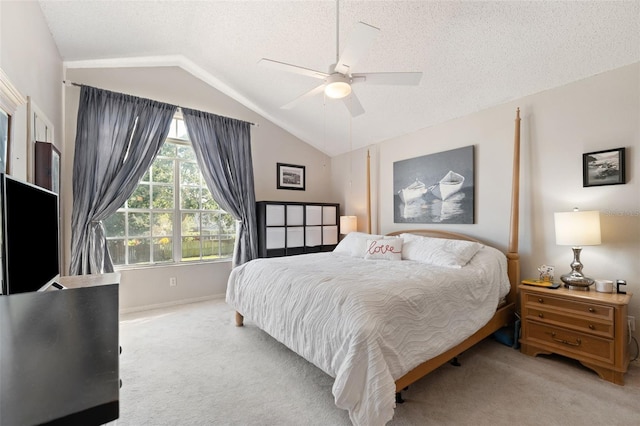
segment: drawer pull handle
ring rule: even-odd
[[[543,313],[540,313],[538,314],[539,318],[544,318],[544,317]]]
[[[544,300],[542,298],[538,298],[538,302],[540,303],[544,303]]]
[[[590,307],[589,306],[588,310],[590,313],[594,313],[596,312],[594,308]]]
[[[595,330],[595,326],[593,324],[589,324],[589,329],[594,330]]]
[[[556,338],[556,334],[557,333],[553,332],[551,334],[553,340],[567,345],[574,346],[580,346],[581,342],[581,339],[577,338],[575,344],[574,342],[570,342],[566,340],[562,339]]]

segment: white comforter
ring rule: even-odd
[[[469,264],[460,269],[436,267],[412,261],[365,260],[331,252],[267,259],[256,259],[232,270],[228,283],[226,301],[247,319],[334,378],[333,392],[336,406],[348,410],[353,425],[382,426],[392,418],[395,405],[395,381],[416,366],[458,344],[484,325],[493,316],[499,301],[509,290],[505,255],[485,245],[473,258]]]

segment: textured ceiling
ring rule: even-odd
[[[541,91],[640,61],[640,1],[496,1],[339,1],[339,45],[341,49],[359,20],[381,29],[367,54],[353,67],[353,72],[421,71],[423,76],[419,87],[356,84],[353,88],[366,112],[352,119],[343,102],[323,98],[323,94],[305,100],[289,111],[279,107],[316,86],[320,80],[257,65],[263,57],[326,72],[336,59],[336,1],[156,1],[44,0],[39,3],[64,61],[70,66],[179,65],[330,156],[375,143]]]

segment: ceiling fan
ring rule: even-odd
[[[337,56],[336,63],[329,66],[328,72],[318,71],[270,59],[262,58],[258,63],[262,65],[323,80],[323,83],[282,106],[283,109],[291,109],[300,102],[317,94],[324,92],[327,97],[335,99],[342,99],[353,117],[358,116],[364,113],[364,109],[351,87],[352,84],[361,83],[384,85],[419,85],[423,72],[392,72],[370,73],[352,73],[353,66],[365,55],[380,29],[360,21],[351,34],[341,56],[339,48],[339,7],[338,0],[336,10],[336,52]]]

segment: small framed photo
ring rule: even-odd
[[[277,189],[300,190],[305,191],[305,166],[277,163]]]
[[[583,154],[583,187],[622,184],[626,184],[625,175],[625,148],[614,149],[587,153]]]

